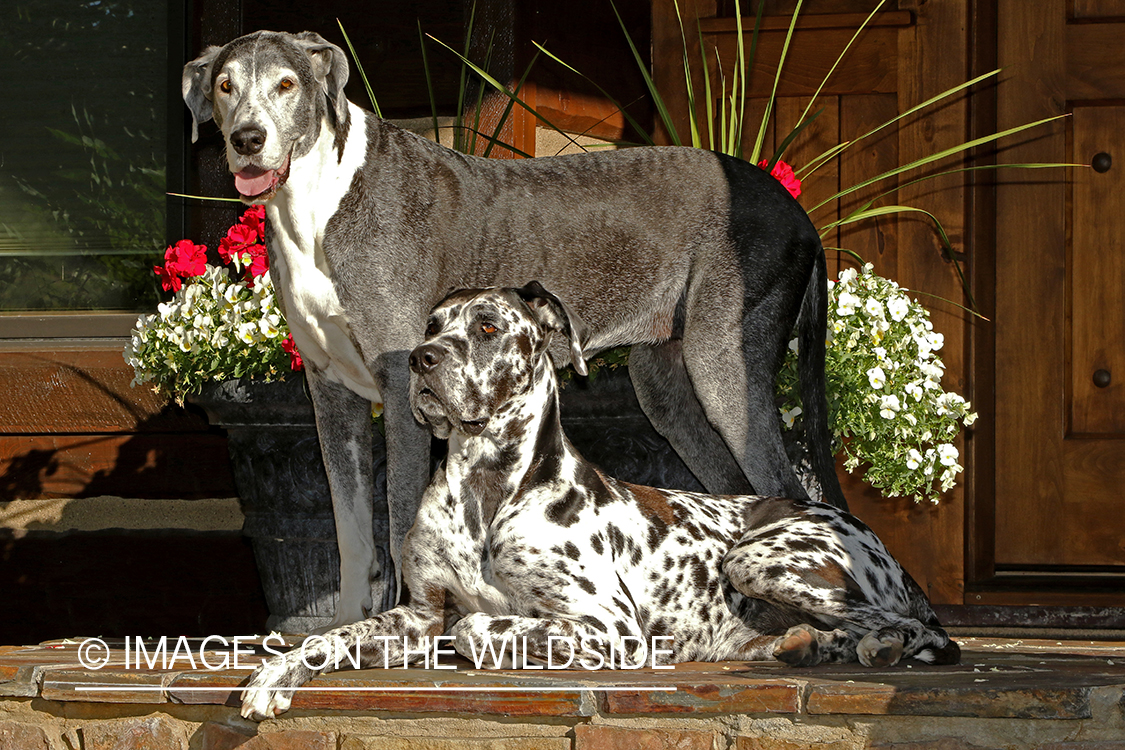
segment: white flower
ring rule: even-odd
[[[257,326],[252,322],[244,322],[239,325],[236,334],[237,338],[245,344],[251,344],[255,342],[257,333]]]
[[[888,311],[895,322],[901,322],[905,317],[909,310],[909,299],[904,295],[899,294],[893,297],[888,301],[887,306]]]
[[[882,396],[880,403],[880,415],[885,419],[893,419],[901,408],[901,405],[898,396],[891,394]]]
[[[277,314],[264,315],[257,323],[262,334],[267,338],[274,338],[278,336],[280,332],[280,318]]]
[[[906,465],[911,470],[916,470],[922,465],[923,458],[920,452],[916,449],[913,448],[908,451]]]
[[[789,341],[788,348],[795,353],[798,353],[799,349],[799,343],[798,338],[795,337]]]
[[[877,389],[881,389],[887,380],[884,372],[881,367],[877,366],[866,371],[871,387]]]
[[[869,298],[864,306],[869,315],[880,319],[884,317],[884,308],[881,302],[874,298]]]
[[[844,292],[839,295],[837,302],[837,310],[838,314],[845,317],[854,314],[862,302],[859,297],[849,292]]]
[[[885,348],[876,346],[873,350],[877,361],[882,364],[887,362],[887,352]]]
[[[781,415],[786,429],[792,429],[794,425],[796,418],[802,414],[802,408],[798,406],[791,409],[781,409]]]
[[[849,267],[840,273],[839,282],[840,286],[850,286],[854,283],[858,275],[855,269]]]
[[[959,453],[956,447],[949,443],[939,445],[937,450],[939,462],[944,466],[949,467],[956,466]]]

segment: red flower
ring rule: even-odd
[[[178,292],[182,286],[182,279],[172,270],[166,266],[154,266],[154,271],[161,279],[162,287],[164,291]]]
[[[235,224],[228,230],[227,234],[220,242],[218,252],[225,264],[230,264],[234,256],[258,241],[258,234],[255,229],[243,224]]]
[[[244,250],[250,254],[250,260],[246,269],[249,277],[248,282],[248,287],[253,288],[253,280],[266,273],[269,269],[269,262],[265,247],[262,245],[252,245]]]
[[[282,341],[282,347],[285,352],[289,354],[290,358],[290,365],[292,370],[299,371],[304,369],[303,362],[293,339],[292,334],[290,334]]]
[[[779,159],[771,170],[770,174],[781,183],[790,193],[795,198],[799,197],[801,193],[801,182],[795,175],[790,165]],[[758,166],[765,170],[768,166],[768,160],[762,160]]]
[[[194,277],[204,274],[206,270],[206,247],[202,245],[197,245],[191,240],[185,239],[167,248],[165,255],[166,267],[170,273],[174,273],[183,278]]]
[[[249,208],[243,215],[240,221],[242,225],[247,227],[253,231],[259,239],[264,240],[264,235],[265,209],[264,205],[256,205]]]
[[[190,240],[185,239],[167,248],[165,254],[165,266],[154,266],[154,273],[160,277],[163,290],[177,292],[182,288],[182,279],[199,276],[206,272],[206,247],[202,245],[196,245]]]

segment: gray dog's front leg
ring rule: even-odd
[[[306,373],[313,401],[321,450],[330,486],[340,559],[340,590],[335,616],[325,630],[364,620],[372,608],[371,581],[380,572],[377,566],[373,534],[373,502],[374,488],[370,402],[340,384],[329,381],[311,366]]]
[[[401,553],[406,535],[413,525],[419,504],[430,478],[430,431],[415,420],[409,403],[409,386],[408,351],[393,351],[382,356],[384,378],[380,384],[384,395],[384,422],[387,451],[387,496],[390,524],[390,548],[396,569],[397,594],[401,595]]]

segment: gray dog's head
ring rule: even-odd
[[[306,155],[316,142],[326,117],[335,129],[335,146],[341,153],[347,129],[347,102],[343,90],[348,78],[348,64],[342,50],[311,31],[295,34],[261,31],[238,38],[222,47],[210,47],[183,69],[182,95],[193,116],[193,142],[198,138],[198,125],[214,117],[224,136],[229,170],[234,174],[237,189],[246,202],[263,202],[272,198],[288,177],[291,160]]]
[[[446,438],[454,430],[470,435],[479,435],[487,428],[490,421],[531,388],[540,364],[553,368],[550,358],[551,342],[556,335],[566,339],[570,359],[580,374],[587,373],[583,353],[587,328],[559,298],[544,289],[537,281],[522,288],[499,288],[455,291],[434,307],[428,320],[425,341],[410,354],[410,399],[416,419],[429,425],[439,438]]]

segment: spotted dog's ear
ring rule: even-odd
[[[192,115],[192,143],[198,141],[198,126],[212,119],[213,113],[211,84],[212,86],[211,67],[222,48],[217,46],[209,46],[198,58],[186,64],[182,74],[182,96]]]
[[[349,77],[349,68],[347,58],[342,49],[314,32],[304,31],[294,37],[309,57],[315,77],[331,104],[336,126],[346,122],[348,103],[344,93],[344,89]]]
[[[527,305],[544,331],[560,333],[568,338],[570,347],[571,363],[579,374],[584,376],[588,373],[584,351],[588,342],[589,330],[584,321],[565,304],[560,298],[548,291],[537,281],[531,281],[525,286],[515,291]]]

